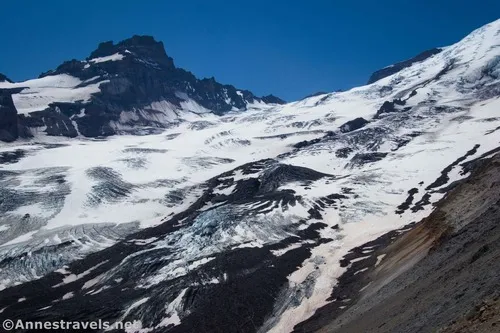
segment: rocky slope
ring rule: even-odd
[[[185,114],[211,112],[220,115],[232,110],[245,110],[255,104],[283,104],[284,101],[272,95],[259,98],[248,91],[236,89],[234,86],[221,84],[213,78],[199,80],[191,73],[174,65],[173,59],[166,54],[162,43],[155,41],[151,36],[135,36],[118,43],[108,42],[102,43],[85,61],[73,60],[65,62],[55,69],[44,73],[37,79],[14,83],[0,77],[0,88],[25,88],[19,91],[12,91],[14,100],[18,113],[18,126],[24,128],[24,132],[43,132],[48,135],[74,137],[81,135],[88,137],[107,136],[124,132],[139,132],[148,128],[165,128],[176,122],[184,120]],[[0,127],[4,131],[17,138],[16,133],[9,129]]]
[[[474,169],[468,178],[454,184],[454,188],[437,204],[435,209],[427,218],[402,230],[399,235],[393,233],[381,237],[378,241],[365,244],[361,248],[376,244],[375,250],[356,267],[352,266],[340,279],[341,283],[331,298],[343,293],[344,299],[349,298],[349,302],[342,302],[338,299],[318,311],[314,317],[295,328],[297,332],[493,332],[499,331],[500,317],[498,306],[500,283],[498,279],[500,248],[500,154],[487,159],[477,159],[461,165],[462,169]],[[354,252],[344,260],[351,261],[356,257]],[[363,271],[355,275],[351,274],[362,267]],[[372,258],[383,258],[376,261]]]

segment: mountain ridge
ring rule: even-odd
[[[74,137],[80,134],[87,137],[107,136],[124,132],[133,132],[144,127],[163,128],[183,119],[181,113],[191,112],[198,113],[212,112],[219,115],[232,111],[243,111],[257,103],[273,105],[286,103],[272,94],[259,98],[248,90],[238,89],[231,85],[218,83],[214,78],[197,79],[191,72],[175,66],[173,59],[166,54],[163,44],[152,37],[136,35],[115,44],[109,41],[101,43],[83,62],[75,59],[64,62],[55,69],[42,73],[37,79],[14,83],[5,81],[0,88],[25,87],[27,89],[12,95],[19,115],[19,126],[28,132],[32,129],[40,129],[48,135]],[[37,105],[38,100],[45,101],[46,102]],[[9,135],[15,137],[15,132]]]
[[[205,109],[203,112],[211,112],[220,115],[230,111],[245,110],[253,103],[262,103],[272,105],[286,104],[284,100],[271,94],[266,96],[258,97],[248,90],[237,89],[229,84],[220,84],[214,77],[199,79],[191,72],[175,66],[174,60],[166,52],[163,43],[148,35],[135,35],[116,43],[109,41],[101,42],[83,61],[75,59],[65,61],[55,69],[40,73],[38,80],[59,75],[69,75],[80,80],[73,88],[82,88],[89,87],[90,93],[85,94],[86,100],[54,100],[36,109],[30,108],[28,112],[18,112],[18,126],[21,136],[11,129],[3,129],[4,135],[0,135],[0,141],[12,141],[12,138],[28,138],[41,132],[51,136],[75,137],[79,135],[86,137],[108,136],[123,133],[134,133],[153,132],[177,122],[179,117],[175,110],[185,108],[180,102],[191,100]],[[396,63],[371,74],[368,85],[394,74],[411,65],[439,53],[442,49],[436,48],[425,51],[410,59]],[[0,72],[0,82],[11,83],[17,87],[21,87],[23,82],[13,82]],[[150,103],[168,102],[157,110]],[[320,92],[306,96],[304,99],[316,96],[327,92]],[[19,99],[26,97],[18,91]],[[12,97],[16,105],[16,96]],[[150,69],[143,70],[144,65]],[[26,91],[31,90],[28,84]],[[200,109],[195,104],[194,109]]]

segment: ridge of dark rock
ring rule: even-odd
[[[20,137],[30,137],[29,131],[18,123],[18,117],[16,109],[12,98],[12,94],[20,92],[23,88],[15,88],[11,89],[0,89],[0,141],[9,142],[14,141]]]
[[[430,57],[441,52],[443,50],[440,48],[434,48],[425,51],[421,53],[410,59],[400,62],[394,64],[376,71],[371,75],[367,83],[370,84],[375,82],[381,79],[396,73],[412,65],[417,62],[421,62]]]
[[[287,102],[280,98],[271,94],[269,95],[268,95],[261,97],[262,101],[269,104],[284,104]]]
[[[7,77],[7,76],[2,73],[0,73],[0,82],[4,82],[6,81],[11,83],[14,82]]]
[[[168,121],[158,121],[159,117],[165,117],[161,111],[151,107],[153,103],[167,103],[175,114],[179,109],[188,112],[196,112],[192,106],[181,105],[185,101],[194,101],[202,107],[218,115],[235,110],[246,111],[248,104],[259,102],[270,104],[285,104],[283,100],[273,95],[258,97],[248,90],[238,89],[232,85],[219,83],[214,77],[199,79],[193,73],[175,66],[173,59],[168,56],[161,41],[156,41],[153,37],[136,35],[115,44],[111,41],[103,42],[83,61],[74,59],[64,62],[55,69],[41,74],[39,78],[56,75],[67,74],[83,81],[78,87],[99,84],[100,91],[92,94],[89,101],[79,101],[71,103],[54,102],[46,109],[19,116],[20,125],[28,127],[46,127],[45,131],[48,135],[73,137],[79,134],[87,137],[106,136],[117,134],[125,131],[134,133],[139,127],[162,128],[169,126]],[[128,112],[134,115],[125,120],[121,117],[123,112]]]

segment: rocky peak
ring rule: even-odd
[[[46,127],[45,132],[50,135],[61,135],[72,137],[79,135],[90,137],[111,135],[124,132],[140,132],[143,127],[164,128],[179,120],[181,112],[195,112],[200,110],[220,115],[230,111],[245,110],[253,103],[283,104],[284,101],[272,95],[261,98],[256,96],[250,91],[219,83],[214,77],[199,79],[193,73],[175,66],[172,58],[167,55],[162,42],[156,41],[153,37],[136,35],[115,44],[111,41],[103,42],[84,60],[74,60],[65,61],[55,69],[41,74],[39,78],[61,75],[61,79],[76,82],[74,86],[67,89],[77,89],[82,95],[82,99],[54,100],[48,105],[41,105],[39,110],[29,111],[29,116],[21,119],[23,127]],[[75,95],[73,90],[68,96]],[[68,78],[62,75],[68,75],[74,78]]]
[[[12,83],[13,81],[11,80],[5,75],[1,73],[0,74],[0,82],[6,82],[4,81],[10,82]]]
[[[264,103],[273,104],[284,104],[287,102],[280,98],[271,94],[270,95],[264,96],[261,98]]]
[[[131,55],[149,60],[170,68],[174,67],[173,59],[166,54],[163,43],[161,41],[157,41],[151,36],[146,36],[134,35],[133,37],[123,40],[115,45],[113,41],[109,41],[100,43],[97,49],[91,53],[87,60],[109,56],[118,53],[124,56]]]

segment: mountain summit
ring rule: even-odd
[[[73,137],[80,135],[88,137],[107,136],[118,133],[144,131],[144,129],[164,128],[182,120],[188,114],[214,113],[220,115],[230,111],[242,111],[258,104],[275,105],[285,101],[271,95],[260,98],[249,91],[218,83],[214,78],[198,79],[190,72],[175,66],[173,59],[166,54],[163,44],[150,36],[135,36],[115,44],[110,41],[101,43],[84,61],[74,60],[66,61],[55,69],[41,74],[38,79],[13,84],[6,78],[0,84],[0,88],[26,88],[13,94],[13,100],[19,115],[19,127],[34,131],[41,130],[49,135]],[[16,137],[15,132],[10,135]]]

